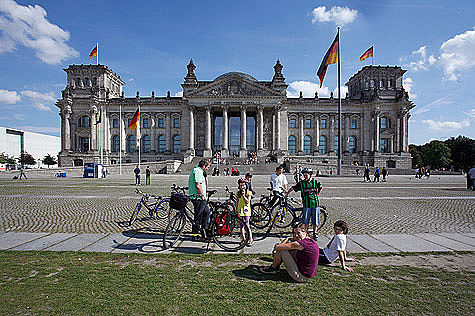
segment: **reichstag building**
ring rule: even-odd
[[[336,164],[338,143],[338,98],[332,95],[324,98],[316,95],[310,98],[286,96],[287,85],[282,72],[283,67],[278,59],[275,65],[272,81],[260,81],[247,74],[236,72],[226,73],[210,81],[197,80],[196,67],[191,59],[187,67],[187,73],[182,84],[183,97],[157,97],[153,92],[148,96],[125,97],[122,88],[125,83],[120,77],[105,65],[70,65],[65,71],[67,75],[67,84],[56,104],[60,110],[61,122],[61,139],[60,166],[77,166],[89,162],[99,162],[102,155],[105,164],[118,164],[120,150],[122,162],[136,163],[139,158],[138,149],[141,161],[148,162],[176,159],[188,162],[195,157],[210,157],[218,151],[224,157],[237,156],[246,158],[249,152],[256,152],[259,157],[273,156],[279,159],[291,158],[309,161]],[[347,81],[349,93],[342,97],[342,131],[343,135],[342,154],[343,165],[355,163],[401,168],[411,168],[411,157],[408,151],[408,129],[409,111],[414,107],[402,85],[405,71],[398,66],[365,66]],[[140,117],[140,139],[136,140],[136,132],[129,129],[128,124],[139,105],[141,110]]]

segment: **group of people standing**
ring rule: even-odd
[[[375,171],[373,175],[373,180],[372,182],[380,182],[380,178],[382,175],[382,182],[386,182],[387,181],[388,171],[384,166],[381,171],[379,167],[376,167]],[[371,182],[371,181],[370,175],[371,171],[368,165],[367,167],[366,165],[363,176],[364,178],[364,182]]]
[[[136,185],[140,185],[141,183],[141,179],[140,172],[141,174],[140,166],[137,164],[136,168],[134,169],[135,179],[135,183]],[[151,171],[149,166],[147,166],[145,171],[146,179],[146,185],[150,185],[151,183]]]

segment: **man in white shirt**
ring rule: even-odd
[[[287,186],[288,182],[285,176],[282,172],[283,172],[283,170],[282,166],[277,166],[276,169],[275,174],[272,174],[270,179],[270,183],[271,189],[274,194],[274,196],[269,205],[271,209],[275,203],[278,199],[278,197],[274,192],[284,193],[287,189]]]

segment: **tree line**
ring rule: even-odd
[[[423,145],[409,145],[409,151],[412,157],[412,168],[429,167],[432,169],[441,169],[459,171],[466,171],[475,165],[475,140],[464,136],[459,135],[458,137],[452,137],[444,141],[433,140]]]
[[[35,158],[30,154],[25,152],[23,155],[18,158],[14,158],[13,156],[9,156],[5,153],[3,152],[1,153],[0,154],[0,163],[5,164],[11,165],[15,165],[19,163],[23,165],[36,165],[37,162]],[[42,160],[41,160],[43,164],[44,164],[49,166],[57,164],[57,160],[52,156],[50,154],[46,154],[48,155],[44,156]]]

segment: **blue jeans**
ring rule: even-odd
[[[312,225],[314,226],[320,225],[320,217],[319,219],[320,213],[320,208],[318,207],[314,208],[303,208],[301,222],[303,224],[307,224],[307,226],[310,222],[310,218],[312,221]]]
[[[150,185],[150,175],[147,175],[146,178],[146,185]]]

